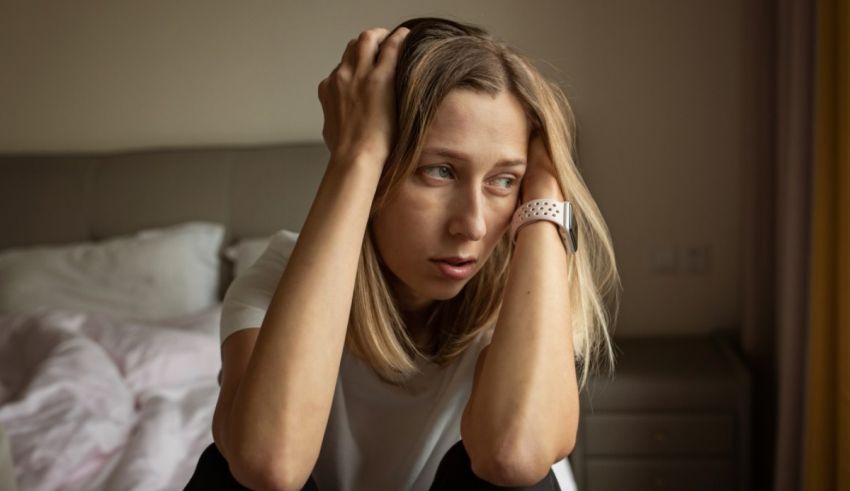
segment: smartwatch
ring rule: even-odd
[[[567,201],[559,201],[551,199],[537,199],[525,203],[518,208],[514,214],[511,224],[511,237],[515,244],[518,230],[525,225],[541,220],[545,220],[556,224],[567,251],[575,254],[578,246],[578,235],[571,203]]]

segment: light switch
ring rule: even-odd
[[[661,246],[656,248],[652,251],[651,258],[651,271],[656,274],[674,274],[678,269],[676,249],[671,246]]]

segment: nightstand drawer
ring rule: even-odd
[[[689,414],[664,413],[643,415],[625,414],[595,414],[586,416],[584,437],[588,457],[595,456],[724,455],[732,454],[735,450],[735,424],[732,416],[723,414]]]
[[[673,459],[667,460],[645,459],[592,459],[587,459],[586,491],[641,491],[648,490],[705,491],[732,490],[737,487],[732,463],[728,460],[698,459]]]

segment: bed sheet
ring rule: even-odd
[[[221,366],[218,330],[221,310],[220,304],[196,314],[154,323],[122,320],[98,314],[47,308],[15,313],[0,313],[0,419],[9,439],[19,491],[143,490],[148,491],[182,489],[192,474],[201,451],[212,442],[211,423],[219,388],[216,377]]]

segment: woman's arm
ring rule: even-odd
[[[567,253],[556,226],[550,222],[540,221],[522,227],[518,234],[499,317],[490,345],[484,349],[479,357],[472,394],[462,419],[462,438],[478,475],[498,485],[507,486],[531,485],[543,479],[551,466],[572,452],[578,425],[578,393],[571,330],[567,275]],[[530,176],[532,165],[542,165],[532,161],[548,155],[538,139],[530,145],[528,182],[523,182],[523,201],[545,198],[564,199],[554,177]]]
[[[240,468],[242,475],[261,475],[272,482],[289,482],[308,477],[317,458],[329,414],[349,318],[355,274],[369,210],[381,167],[365,161],[341,164],[331,161],[292,255],[275,292],[256,340],[250,360],[236,392],[226,425],[226,454],[234,459],[230,464]]]
[[[388,153],[394,116],[387,102],[392,100],[391,85],[397,48],[407,31],[403,30],[388,37],[386,29],[371,29],[350,43],[340,65],[318,88],[325,116],[324,136],[331,151],[331,158],[299,238],[271,301],[247,366],[226,417],[225,446],[234,473],[262,486],[275,489],[300,489],[309,476],[317,460],[331,408],[349,318],[358,259],[371,205],[383,165]],[[377,60],[378,43],[386,38]]]

